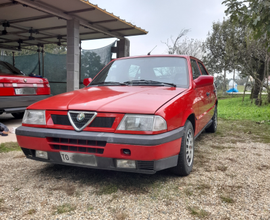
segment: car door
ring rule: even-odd
[[[215,89],[214,85],[208,85],[204,87],[204,92],[206,96],[205,97],[203,111],[204,111],[204,115],[206,123],[208,123],[211,119],[214,113],[214,111],[213,107],[215,104],[216,97],[215,96]],[[202,63],[200,62],[198,62],[198,65],[202,75],[209,75],[206,70]]]
[[[193,107],[196,119],[196,126],[195,135],[205,126],[205,122],[202,120],[205,120],[205,118],[203,118],[204,109],[203,108],[205,100],[204,89],[203,87],[198,87],[200,88],[194,88],[195,96],[194,102],[193,103]],[[196,80],[201,74],[199,68],[195,59],[191,59],[192,74],[193,80]]]

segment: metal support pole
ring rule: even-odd
[[[15,52],[13,50],[12,55],[13,53],[13,65],[15,68]]]
[[[81,45],[81,41],[80,39],[79,50],[79,83],[81,83],[81,48],[82,50]]]
[[[40,46],[38,46],[38,51],[37,49],[38,55],[38,61],[39,71],[39,75],[41,75],[41,71],[40,62]]]
[[[42,44],[42,51],[41,49],[42,55],[42,77],[46,76],[45,75],[44,70],[44,56],[45,54],[44,47]]]

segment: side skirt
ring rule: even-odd
[[[212,124],[213,120],[211,119],[203,129],[194,137],[194,140],[207,128]]]

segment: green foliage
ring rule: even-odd
[[[0,146],[0,153],[4,153],[12,151],[20,151],[21,149],[18,144],[17,142],[8,142],[4,143],[1,143]]]
[[[270,106],[268,105],[264,105],[259,107],[254,104],[251,104],[250,99],[246,96],[244,102],[242,102],[242,97],[237,97],[239,98],[231,98],[219,100],[218,112],[218,116],[221,118],[227,119],[238,120],[248,120],[265,123],[269,123],[270,125]]]
[[[253,36],[257,39],[261,38],[262,39],[268,39],[270,36],[270,0],[248,0],[244,1],[234,0],[226,0],[222,2],[227,6],[226,14],[230,16],[231,20],[238,23],[239,21],[254,31]],[[267,42],[267,45],[269,45],[269,42]]]
[[[58,46],[55,44],[45,44],[44,47],[44,51],[48,53],[55,54],[66,54],[67,52],[67,47],[65,46]],[[28,46],[21,50],[22,51],[16,52],[14,54],[15,56],[30,55],[36,54],[38,50],[38,47],[33,45],[34,46]],[[13,56],[13,52],[11,51],[4,51],[5,55],[8,56]],[[40,48],[39,47],[40,51],[42,50],[41,46]]]
[[[96,53],[89,51],[85,50],[82,51],[81,60],[81,80],[83,80],[85,78],[90,78],[88,77],[94,78],[96,75],[105,65],[101,63],[101,58]]]

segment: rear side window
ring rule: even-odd
[[[199,77],[201,75],[196,61],[195,60],[191,60],[191,65],[192,69],[193,79],[195,79]]]
[[[4,65],[0,63],[0,75],[1,73],[4,74],[13,74],[13,72]]]
[[[207,72],[201,63],[197,63],[199,64],[199,67],[201,71],[202,75],[208,75]]]

